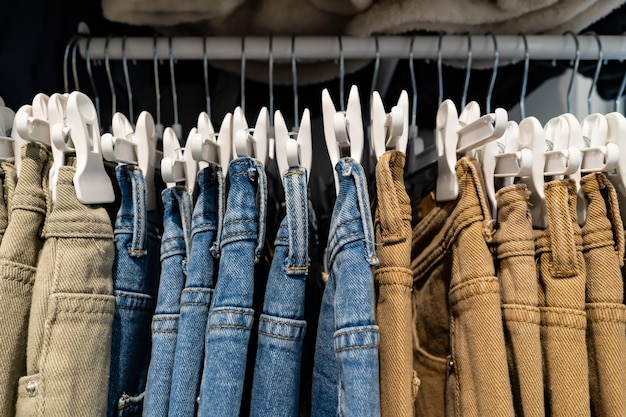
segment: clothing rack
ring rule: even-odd
[[[470,37],[472,59],[493,59],[495,50],[493,37],[489,35],[435,35],[431,36],[383,36],[363,38],[331,36],[319,37],[304,36],[230,37],[138,37],[78,38],[77,43],[81,55],[85,57],[89,46],[89,58],[99,60],[107,58],[117,60],[124,58],[135,60],[172,59],[181,60],[201,60],[206,56],[209,60],[239,60],[243,57],[252,60],[268,60],[270,53],[275,60],[289,60],[294,56],[299,60],[338,59],[343,54],[343,59],[372,59],[378,56],[382,59],[409,58],[411,42],[414,58],[437,59],[440,51],[442,57],[448,59],[467,59]],[[626,56],[626,36],[610,35],[595,36],[591,34],[574,35],[570,33],[562,35],[526,35],[529,56],[535,60],[572,60],[578,52],[581,60],[597,60],[600,41],[604,60],[623,60]],[[524,35],[496,35],[497,49],[500,59],[517,61],[525,58]]]

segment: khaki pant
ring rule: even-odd
[[[624,286],[621,271],[624,254],[624,232],[615,190],[604,174],[589,174],[582,179],[581,186],[589,203],[586,222],[582,229],[583,251],[587,273],[586,278],[587,346],[589,361],[589,377],[592,414],[599,417],[622,416],[626,413],[626,396],[624,392],[626,384],[626,307],[623,303]]]
[[[536,246],[540,279],[539,298],[542,329],[541,333],[544,365],[544,381],[548,415],[555,417],[590,416],[588,365],[585,335],[586,325],[585,300],[585,283],[586,271],[582,251],[582,243],[581,230],[577,223],[575,183],[571,180],[557,180],[545,183],[545,192],[548,220],[548,229],[536,231]]]
[[[498,207],[498,229],[495,235],[497,245],[498,275],[500,280],[502,296],[502,312],[505,329],[510,374],[516,415],[527,417],[544,417],[544,401],[540,331],[540,313],[538,305],[538,286],[535,262],[535,245],[533,235],[532,221],[528,208],[528,191],[525,185],[519,184],[500,189],[496,196]]]
[[[47,178],[49,154],[43,146],[35,143],[28,143],[22,147],[22,167],[19,182],[15,184],[14,170],[4,164],[7,186],[14,187],[11,206],[11,220],[7,227],[0,248],[0,334],[0,416],[12,416],[15,412],[17,381],[26,372],[26,345],[32,290],[39,253],[43,245],[43,240],[39,234],[46,214],[47,203],[42,180]]]
[[[397,151],[389,151],[382,155],[376,166],[377,200],[378,206],[375,216],[376,252],[380,262],[375,271],[375,278],[378,288],[378,296],[376,310],[376,319],[380,333],[379,357],[380,363],[380,379],[381,413],[382,417],[413,417],[414,391],[417,387],[417,380],[413,382],[412,359],[412,313],[411,294],[413,279],[410,267],[411,247],[411,210],[409,198],[404,187],[404,154]]]
[[[76,168],[64,165],[58,173],[57,200],[45,223],[46,239],[37,268],[29,323],[26,367],[27,374],[19,379],[16,416],[85,417],[105,417],[110,358],[111,330],[114,308],[111,273],[114,254],[112,226],[104,208],[85,206],[78,202],[72,180]]]
[[[417,416],[514,416],[513,403],[505,347],[500,300],[500,285],[495,274],[492,256],[487,243],[493,239],[493,223],[484,193],[480,172],[475,160],[464,157],[455,164],[459,183],[459,196],[456,202],[447,203],[432,210],[414,229],[412,253],[414,336],[414,366],[421,381],[415,405]]]

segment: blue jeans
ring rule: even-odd
[[[173,187],[164,190],[162,196],[164,207],[164,214],[163,235],[161,245],[161,275],[155,314],[152,320],[152,348],[144,404],[143,417],[167,417],[170,397],[170,392],[177,337],[181,294],[185,284],[186,264],[191,246],[190,241],[190,231],[192,204],[191,197],[185,189]]]
[[[362,167],[351,158],[343,158],[335,165],[340,179],[340,189],[332,215],[326,257],[329,275],[323,295],[317,335],[313,381],[312,417],[344,416],[357,417],[380,416],[379,372],[378,355],[379,333],[375,321],[375,304],[372,266],[378,263],[375,253],[374,236],[366,179]]]
[[[108,405],[107,417],[141,416],[143,400],[150,356],[146,354],[151,345],[150,326],[156,303],[160,264],[158,259],[160,239],[160,230],[155,221],[156,212],[146,213],[146,184],[142,173],[138,168],[130,165],[121,165],[116,168],[116,175],[121,191],[121,202],[115,223],[115,257],[113,265],[113,280],[115,300],[115,311],[113,320]]]
[[[217,262],[224,207],[223,173],[220,168],[212,165],[198,172],[199,195],[194,209],[192,223],[192,242],[186,282],[180,301],[180,315],[169,406],[169,417],[192,417],[196,415],[196,400],[199,392],[204,353],[204,340],[209,309],[217,271]]]
[[[230,187],[224,221],[218,278],[207,323],[205,344],[206,350],[200,396],[198,416],[223,417],[239,416],[244,383],[249,340],[255,312],[252,308],[254,287],[254,265],[258,261],[264,241],[267,197],[266,178],[263,166],[249,157],[234,159],[229,166]],[[257,191],[259,199],[259,206],[257,209]]]
[[[259,321],[257,352],[254,373],[250,416],[296,417],[298,413],[301,358],[303,340],[306,329],[304,314],[305,289],[308,270],[309,223],[306,172],[300,168],[291,168],[283,175],[286,204],[286,216],[279,228],[275,242],[275,251],[266,288],[263,312]]]

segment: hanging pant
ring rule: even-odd
[[[231,161],[229,168],[230,187],[228,195],[224,221],[218,277],[210,310],[206,330],[205,344],[206,348],[198,414],[199,417],[230,417],[239,415],[241,405],[248,353],[248,344],[254,320],[254,312],[252,308],[254,284],[254,265],[258,261],[264,241],[267,197],[266,179],[263,166],[251,158],[243,157]],[[260,205],[257,209],[257,192]]]
[[[582,251],[582,243],[581,230],[577,223],[576,201],[577,196],[575,183],[571,180],[555,180],[545,184],[545,192],[548,221],[548,228],[535,232],[536,249],[538,258],[539,282],[539,303],[541,315],[541,333],[544,367],[544,379],[547,415],[558,417],[572,416],[583,417],[590,416],[588,361],[585,334],[586,330],[585,291],[586,271]]]
[[[383,154],[376,165],[377,207],[375,218],[376,248],[379,264],[375,271],[375,277],[378,288],[378,296],[376,310],[376,319],[380,332],[380,381],[381,413],[382,417],[414,417],[414,402],[418,381],[414,380],[412,344],[412,314],[411,295],[413,280],[410,267],[411,255],[411,212],[410,201],[404,187],[404,152],[390,151]]]
[[[342,158],[335,167],[340,179],[340,187],[331,220],[326,257],[329,274],[323,296],[316,342],[312,395],[312,417],[343,416],[365,417],[370,416],[380,416],[379,363],[378,358],[379,330],[375,322],[375,305],[372,267],[378,263],[375,252],[374,234],[365,175],[358,162],[350,158]]]
[[[587,345],[589,365],[589,375],[592,415],[599,417],[622,416],[626,413],[626,396],[623,391],[626,386],[626,308],[623,303],[624,299],[624,285],[621,273],[624,255],[624,232],[615,190],[605,175],[599,172],[582,177],[581,186],[589,203],[586,222],[582,229],[583,248],[586,270]]]
[[[11,208],[11,222],[6,229],[0,251],[0,416],[13,416],[15,411],[18,378],[26,374],[26,346],[32,293],[39,253],[44,243],[41,234],[41,230],[47,211],[47,203],[44,188],[49,166],[49,152],[41,145],[34,143],[28,143],[22,147],[22,165],[20,179],[13,194]],[[5,205],[0,196],[0,207],[5,207],[1,215],[6,223],[8,219]],[[15,172],[9,168],[4,170],[12,182]]]
[[[115,305],[111,274],[114,255],[113,233],[110,220],[104,208],[83,205],[78,201],[73,183],[75,167],[63,166],[58,170],[57,199],[45,223],[45,241],[36,271],[28,331],[26,376],[19,379],[16,417],[102,417],[106,416],[110,361],[111,329]]]
[[[498,228],[495,234],[497,248],[498,272],[501,287],[502,305],[502,313],[515,411],[516,416],[535,417],[543,417],[545,413],[542,367],[540,313],[538,305],[538,285],[535,261],[535,247],[532,224],[528,206],[529,193],[525,185],[519,184],[503,188],[496,195],[498,210]]]
[[[161,244],[161,272],[155,314],[152,319],[152,347],[147,379],[143,412],[144,417],[167,417],[168,411],[180,312],[180,303],[181,293],[185,285],[186,263],[189,258],[190,244],[190,229],[192,205],[191,196],[185,188],[172,187],[166,189],[161,193],[164,207],[163,226],[163,234]]]
[[[283,175],[286,204],[286,216],[279,228],[275,242],[275,249],[265,293],[263,313],[260,317],[256,358],[254,373],[250,416],[255,417],[273,416],[278,417],[297,417],[299,408],[300,372],[303,339],[306,329],[306,322],[304,316],[305,287],[309,261],[308,251],[309,239],[307,185],[307,174],[303,168],[291,168]]]
[[[219,246],[224,205],[223,173],[220,168],[212,165],[198,172],[198,184],[200,191],[193,213],[191,235],[191,251],[187,268],[187,277],[180,301],[180,314],[169,407],[169,417],[184,417],[196,415],[198,397],[204,357],[204,341],[207,319],[217,272],[217,260],[219,256]]]
[[[415,227],[412,248],[414,336],[414,366],[421,382],[415,405],[417,416],[514,416],[514,411],[506,355],[500,301],[500,285],[495,273],[492,256],[487,243],[493,240],[493,224],[484,191],[480,171],[475,160],[465,157],[456,162],[456,172],[459,183],[458,199],[435,208]]]
[[[159,256],[160,231],[156,220],[157,212],[146,212],[146,183],[141,170],[131,165],[119,165],[116,169],[116,176],[121,192],[121,200],[115,223],[115,259],[113,265],[113,283],[115,299],[115,312],[113,320],[108,405],[107,417],[120,417],[141,416],[145,388],[150,357],[148,353],[151,347],[151,321],[155,309],[160,267]]]

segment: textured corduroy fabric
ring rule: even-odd
[[[382,417],[413,417],[414,391],[417,387],[417,380],[413,383],[412,354],[412,312],[411,295],[413,279],[410,267],[411,255],[411,212],[410,201],[405,189],[403,177],[405,158],[404,153],[397,151],[388,151],[382,155],[376,166],[377,206],[374,223],[376,240],[376,253],[379,259],[379,264],[375,269],[374,276],[378,291],[376,310],[376,322],[379,327],[380,337],[379,351],[381,410]]]
[[[39,232],[45,218],[47,204],[44,190],[49,166],[49,153],[44,146],[29,141],[21,148],[22,158],[21,176],[13,194],[11,208],[11,223],[7,226],[0,248],[0,416],[12,416],[15,412],[17,381],[26,372],[26,348],[28,325],[33,285],[39,253],[43,245],[43,240]]]
[[[58,174],[56,203],[47,218],[45,226],[46,240],[40,256],[35,278],[29,324],[26,366],[27,374],[19,379],[16,416],[84,417],[104,417],[106,412],[111,340],[111,328],[115,302],[112,293],[112,265],[114,256],[113,233],[109,218],[104,208],[82,205],[77,199],[73,183],[75,168],[71,166],[62,166]]]
[[[433,209],[414,229],[412,247],[414,338],[414,366],[421,381],[415,404],[417,416],[514,416],[513,403],[507,364],[500,300],[500,289],[488,243],[493,240],[493,223],[484,193],[480,170],[474,159],[463,157],[456,163],[456,172],[459,183],[459,194],[456,202],[445,203]]]
[[[599,417],[622,416],[626,413],[626,396],[623,391],[626,385],[626,307],[623,303],[624,285],[621,273],[624,254],[624,232],[615,189],[603,173],[593,173],[582,178],[581,186],[588,202],[587,220],[582,228],[583,252],[586,269],[587,346],[589,363],[589,375],[592,415]]]
[[[5,191],[5,173],[4,166],[8,164],[3,162],[0,166],[0,241],[1,241],[6,231],[8,224],[8,216],[9,216],[7,204],[7,195],[8,195]]]
[[[540,313],[538,305],[538,289],[532,221],[529,210],[528,201],[529,192],[525,184],[517,184],[500,189],[496,195],[498,210],[498,226],[495,236],[497,250],[498,272],[501,288],[503,321],[515,411],[517,416],[534,417],[541,417],[545,416],[540,331]]]
[[[590,416],[588,367],[585,334],[586,329],[585,292],[586,271],[582,251],[581,229],[577,222],[576,202],[577,196],[574,180],[554,180],[545,184],[545,192],[548,221],[548,229],[535,231],[536,253],[538,257],[539,287],[539,303],[541,315],[541,333],[544,367],[544,380],[547,414],[554,417]]]

